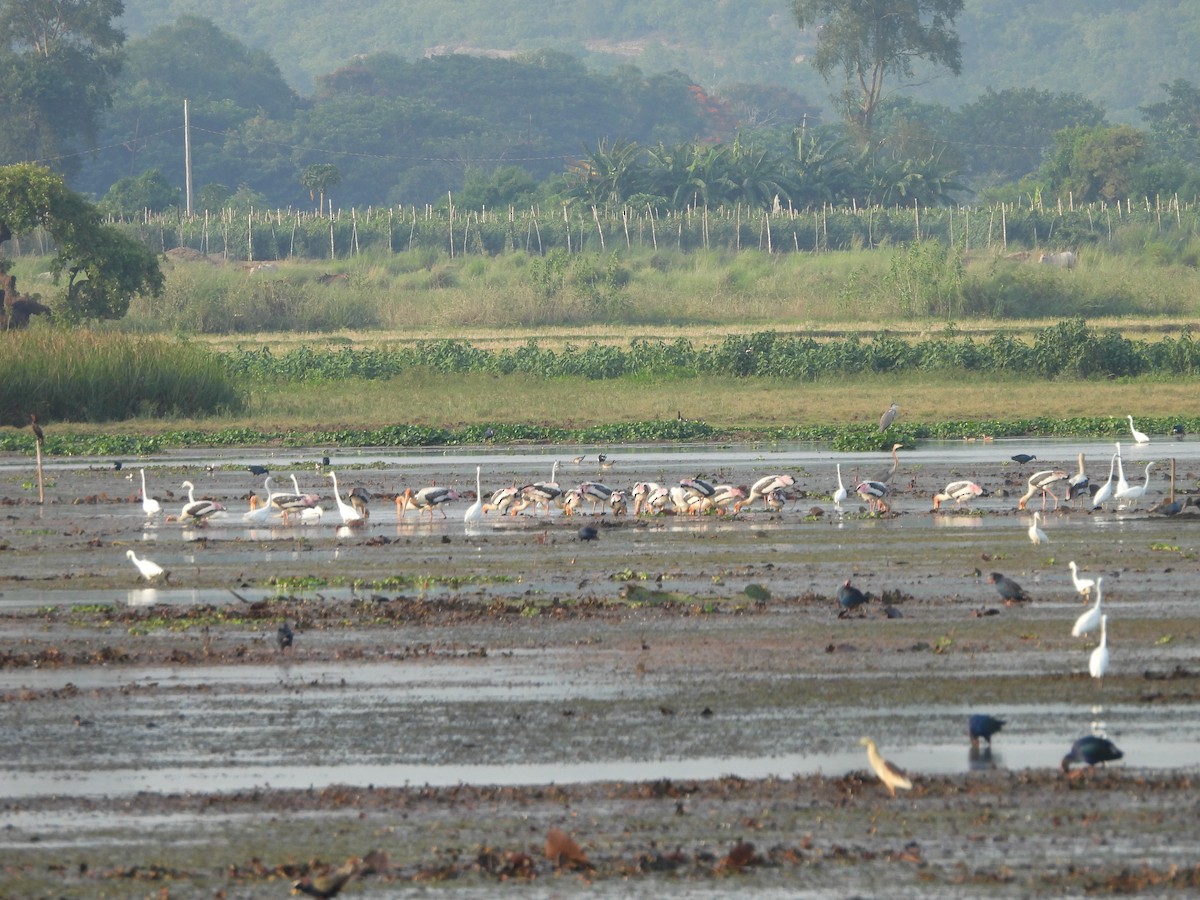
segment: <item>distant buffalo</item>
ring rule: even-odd
[[[21,329],[27,326],[32,315],[43,314],[52,317],[52,312],[50,308],[31,298],[20,298],[7,303],[0,315],[0,328],[15,329]]]
[[[1071,251],[1061,251],[1053,253],[1042,253],[1039,258],[1040,263],[1070,270],[1075,268],[1078,260],[1077,255]]]

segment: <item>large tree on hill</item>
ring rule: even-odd
[[[840,96],[846,116],[865,142],[871,139],[874,115],[890,78],[913,79],[916,60],[947,68],[956,75],[961,72],[961,48],[953,22],[963,8],[963,0],[792,0],[793,14],[801,30],[819,27],[812,64],[828,84],[839,68],[845,74],[846,86]]]
[[[42,160],[63,171],[74,171],[78,158],[72,155],[94,139],[102,112],[111,104],[112,82],[120,67],[124,33],[113,24],[124,11],[123,0],[0,0],[0,164]]]

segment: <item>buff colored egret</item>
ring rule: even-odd
[[[1070,764],[1086,764],[1092,771],[1095,766],[1122,759],[1124,754],[1108,739],[1092,735],[1088,735],[1075,741],[1070,750],[1063,758],[1060,765],[1061,771],[1070,776]]]
[[[971,744],[976,746],[980,740],[985,740],[990,747],[992,738],[1006,723],[1005,721],[985,714],[973,714],[968,721],[968,732]]]
[[[1072,636],[1078,637],[1094,630],[1100,625],[1103,618],[1102,611],[1102,576],[1096,580],[1096,599],[1094,605],[1079,616],[1074,624],[1071,632]]]
[[[1094,579],[1080,578],[1078,574],[1078,568],[1076,562],[1072,560],[1067,564],[1071,571],[1073,584],[1077,592],[1085,598],[1084,603],[1089,598],[1091,589],[1096,583]]]
[[[476,471],[476,478],[477,486],[475,502],[464,512],[464,522],[468,523],[477,522],[483,518],[483,509],[481,479],[481,466],[477,466]]]
[[[166,574],[161,566],[146,558],[138,558],[135,554],[134,550],[130,549],[125,553],[138,569],[141,575],[148,581],[153,581]]]
[[[362,515],[351,505],[342,500],[339,491],[336,472],[331,471],[324,474],[332,479],[336,504],[342,519],[343,524],[347,525],[351,525],[359,523],[363,521]]]
[[[1135,442],[1140,445],[1147,444],[1151,441],[1148,435],[1136,429],[1134,425],[1134,421],[1132,415],[1128,415],[1127,418],[1130,425],[1131,434]]]
[[[897,788],[908,790],[912,788],[912,784],[906,773],[885,759],[880,753],[874,741],[868,737],[862,737],[859,743],[866,746],[869,761],[871,768],[888,789],[892,798],[896,796],[895,792]]]
[[[1038,511],[1033,512],[1033,521],[1028,530],[1029,540],[1035,545],[1045,544],[1049,543],[1048,537],[1044,531],[1039,525],[1041,513]]]
[[[1089,672],[1091,676],[1101,682],[1108,670],[1110,657],[1107,645],[1107,614],[1102,614],[1100,618],[1101,638],[1099,645],[1093,650],[1089,660]]]
[[[148,516],[153,516],[159,514],[162,510],[161,504],[155,499],[149,496],[146,489],[146,482],[144,468],[139,470],[141,476],[142,492],[142,505],[144,513]]]
[[[848,492],[842,480],[840,463],[836,464],[838,488],[833,494],[832,499],[836,509],[840,512],[842,508],[842,504],[848,497]]]

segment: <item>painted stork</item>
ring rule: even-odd
[[[950,482],[942,491],[934,495],[933,499],[934,509],[939,509],[942,502],[953,500],[959,507],[963,502],[968,502],[974,497],[982,495],[984,489],[976,483],[968,480]]]
[[[1078,471],[1068,479],[1065,495],[1066,500],[1073,501],[1081,497],[1090,497],[1090,485],[1088,476],[1085,471],[1085,455],[1081,451],[1078,455]]]
[[[207,500],[196,500],[194,496],[194,485],[189,481],[184,481],[181,486],[188,488],[188,501],[181,510],[179,520],[183,521],[191,519],[200,522],[225,509],[222,504]]]
[[[1059,504],[1059,498],[1051,489],[1054,485],[1067,479],[1067,473],[1062,470],[1042,470],[1031,475],[1028,480],[1028,490],[1018,501],[1019,510],[1024,510],[1028,501],[1032,498],[1034,494],[1040,491],[1042,495],[1042,508],[1045,509],[1045,499],[1047,494],[1054,498],[1056,509]]]
[[[446,513],[440,507],[459,498],[459,494],[450,487],[433,485],[424,488],[414,493],[410,488],[405,490],[400,499],[403,500],[405,508],[415,508],[419,512],[429,512],[431,523],[435,509],[446,518]]]
[[[781,474],[762,477],[752,485],[745,504],[751,507],[757,498],[763,498],[772,491],[785,489],[795,485],[795,480],[793,476],[785,474]]]

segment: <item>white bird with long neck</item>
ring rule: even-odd
[[[1128,490],[1129,486],[1123,468],[1123,459],[1121,453],[1120,442],[1116,443],[1116,464],[1118,479],[1115,489],[1114,497]]]
[[[836,466],[838,487],[831,497],[836,509],[840,512],[842,508],[842,504],[848,497],[848,492],[842,480],[840,462]]]
[[[1105,484],[1101,486],[1091,500],[1091,509],[1097,509],[1111,500],[1114,492],[1113,477],[1115,465],[1118,457],[1114,454],[1110,461],[1110,471],[1108,479]]]
[[[1147,492],[1149,485],[1149,474],[1150,470],[1155,463],[1150,461],[1145,468],[1145,479],[1143,483],[1139,485],[1126,485],[1125,490],[1118,489],[1114,495],[1114,499],[1118,501],[1130,501],[1128,507],[1131,509],[1136,508],[1138,502]]]
[[[1102,614],[1100,618],[1101,637],[1100,644],[1093,650],[1089,660],[1089,674],[1100,682],[1107,672],[1109,665],[1109,653],[1107,645],[1107,614]]]
[[[267,519],[277,509],[271,504],[276,494],[272,488],[272,476],[267,476],[264,482],[264,489],[267,494],[267,500],[259,504],[252,496],[252,508],[242,516],[244,521],[255,522]]]
[[[469,523],[476,522],[483,518],[484,513],[483,508],[481,482],[481,467],[477,465],[476,474],[477,488],[475,501],[464,513],[464,522]]]
[[[1039,527],[1039,523],[1041,514],[1038,510],[1033,513],[1033,521],[1028,530],[1028,534],[1031,542],[1036,545],[1045,544],[1049,543],[1046,533]]]
[[[139,470],[141,475],[142,495],[142,505],[144,513],[148,516],[153,516],[159,514],[162,510],[161,504],[156,500],[147,494],[144,468]]]
[[[1103,617],[1101,606],[1102,602],[1102,577],[1097,579],[1095,604],[1077,618],[1071,631],[1072,636],[1079,637],[1093,630],[1101,624]]]
[[[335,500],[344,525],[353,525],[364,521],[362,515],[351,505],[342,500],[339,491],[336,474],[333,470],[324,474],[332,479],[335,499]]]
[[[153,581],[160,577],[164,576],[165,572],[159,565],[148,559],[144,558],[138,558],[133,550],[129,549],[126,554],[129,559],[134,563],[143,577],[148,581]]]
[[[1151,441],[1148,435],[1136,429],[1134,425],[1134,421],[1132,415],[1128,415],[1127,418],[1130,425],[1131,434],[1135,442],[1140,445],[1148,444]]]
[[[1076,591],[1085,598],[1084,603],[1089,598],[1091,588],[1095,586],[1096,582],[1094,579],[1088,579],[1080,578],[1078,574],[1078,568],[1076,562],[1072,560],[1068,564],[1072,574],[1072,580]]]

